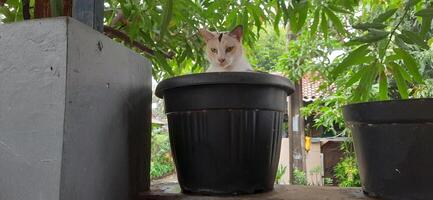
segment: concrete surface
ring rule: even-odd
[[[162,184],[153,186],[154,191],[142,194],[140,200],[368,200],[372,199],[365,196],[360,188],[349,188],[327,187],[317,187],[289,185],[276,185],[274,191],[265,193],[251,195],[233,196],[231,197],[227,196],[223,197],[187,195],[180,193],[180,187],[176,184]]]
[[[51,20],[50,23],[37,21],[0,25],[0,196],[0,200],[49,199],[58,199],[60,187],[60,172],[62,156],[63,127],[65,106],[66,66],[67,43],[66,39],[66,24],[64,20]]]
[[[149,160],[146,150],[150,145],[151,71],[151,65],[146,59],[88,27],[72,19],[63,17],[40,20],[33,20],[10,24],[0,24],[0,200],[26,200],[30,199],[51,200],[70,200],[74,199],[87,200],[101,199],[110,200],[127,199],[137,191],[142,191],[148,181],[145,162]]]

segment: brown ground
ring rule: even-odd
[[[259,194],[228,197],[197,196],[185,195],[181,193],[178,183],[160,183],[162,184],[153,185],[152,192],[142,194],[141,199],[145,200],[368,200],[371,198],[364,196],[360,188],[349,188],[327,187],[296,186],[294,185],[279,185],[275,186],[275,190],[271,192]]]

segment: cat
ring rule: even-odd
[[[242,45],[243,27],[239,25],[229,32],[212,32],[208,30],[203,28],[199,30],[199,32],[206,44],[205,50],[207,58],[210,63],[210,67],[205,72],[221,72],[244,71],[253,71],[251,66],[244,54]]]

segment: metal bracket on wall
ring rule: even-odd
[[[299,133],[299,116],[297,113],[296,115],[292,117],[292,129],[295,134],[298,133]]]

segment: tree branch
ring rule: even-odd
[[[63,15],[66,16],[72,16],[72,0],[63,0]]]
[[[403,15],[400,20],[399,20],[397,24],[392,30],[389,36],[389,39],[388,39],[384,49],[385,49],[385,52],[388,48],[388,46],[389,46],[393,36],[400,25],[401,24],[408,13],[409,11],[409,9],[405,8],[405,11]],[[385,62],[384,61],[383,59],[385,54],[383,54],[381,58],[379,59],[381,59],[381,63]]]
[[[127,43],[127,44],[137,48],[147,54],[153,56],[155,55],[155,51],[153,50],[141,43],[133,40],[124,32],[122,31],[109,26],[104,26],[104,33],[111,38],[118,38],[122,40]],[[165,57],[169,59],[171,59],[176,55],[172,52],[167,52],[169,53],[164,53]]]

